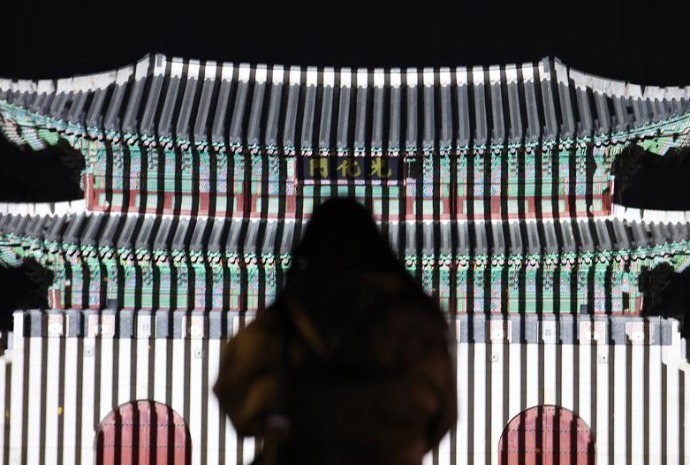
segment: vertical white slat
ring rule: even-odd
[[[631,430],[631,465],[644,465],[645,443],[647,439],[644,435],[644,404],[644,346],[640,344],[631,345],[632,371],[629,386],[631,393],[630,418],[629,427]]]
[[[675,354],[667,358],[667,405],[665,406],[667,418],[667,440],[665,453],[667,458],[666,465],[679,465],[684,462],[680,461],[679,436],[679,374],[677,360],[677,355]],[[677,349],[674,345],[667,348],[668,352],[675,352]]]
[[[509,352],[510,360],[503,363],[509,363],[509,378],[506,382],[510,385],[509,394],[509,416],[508,421],[509,421],[521,412],[523,408],[521,404],[521,388],[522,384],[521,374],[524,362],[521,357],[521,344],[514,343],[509,345]],[[504,429],[507,425],[503,425]]]
[[[688,463],[688,456],[690,456],[690,425],[687,424],[690,422],[690,367],[685,359],[682,362],[683,366],[682,369],[685,375],[685,407],[684,412],[685,424],[683,430],[683,439],[685,447],[685,462]]]
[[[558,368],[556,365],[556,345],[553,343],[544,343],[543,348],[544,352],[543,375],[543,403],[547,405],[556,405],[556,381]]]
[[[451,452],[451,446],[450,435],[448,432],[441,441],[438,447],[438,465],[449,465],[452,463]]]
[[[526,394],[526,404],[525,408],[530,408],[539,405],[539,399],[538,394],[541,387],[541,383],[539,369],[539,359],[538,344],[526,344],[526,359],[524,362],[526,366],[526,376],[525,382]]]
[[[661,463],[662,455],[664,452],[661,433],[662,427],[662,403],[661,380],[662,372],[661,349],[660,345],[649,345],[649,383],[648,387],[649,391],[648,399],[649,403],[649,419],[647,417],[649,437],[647,441],[649,459],[650,463]]]
[[[457,348],[457,354],[456,375],[457,377],[458,419],[456,441],[457,439],[456,449],[458,457],[468,457],[468,433],[471,419],[468,415],[469,406],[468,395],[468,388],[471,381],[468,377],[467,367],[469,366],[469,344],[465,343],[458,343]]]
[[[97,421],[100,422],[117,406],[114,403],[113,394],[114,378],[117,374],[113,373],[114,349],[114,338],[110,337],[101,337],[100,341],[101,349],[100,354],[96,354],[98,358],[97,362],[100,366],[100,403],[98,411],[98,417]]]
[[[42,462],[41,451],[35,445],[39,438],[39,434],[42,420],[40,407],[42,398],[45,394],[43,388],[41,380],[43,365],[42,350],[45,339],[38,337],[31,337],[30,342],[28,366],[29,373],[28,378],[27,403],[28,401],[27,414],[27,440],[26,458],[28,464],[38,464]],[[33,442],[34,447],[30,447]]]
[[[147,399],[149,396],[149,372],[153,368],[149,366],[149,356],[153,347],[153,340],[146,334],[139,334],[139,328],[137,329],[136,360],[136,377],[135,392],[132,398],[141,399]],[[142,326],[140,323],[144,319],[150,322],[151,318],[149,315],[141,315],[136,318],[140,321],[137,325],[138,328]]]
[[[611,388],[609,381],[609,373],[612,368],[609,358],[609,345],[605,343],[599,343],[596,347],[597,352],[596,369],[597,376],[596,393],[596,429],[594,433],[598,439],[596,445],[596,463],[599,465],[608,465],[609,459],[609,446],[611,407],[609,404],[609,391]]]
[[[10,443],[9,460],[10,464],[21,463],[22,451],[22,446],[27,443],[23,440],[22,433],[24,414],[23,409],[24,395],[24,382],[23,375],[25,367],[24,353],[26,340],[23,336],[24,332],[24,315],[22,311],[18,311],[13,314],[14,322],[14,342],[12,352],[12,358],[11,367],[13,375],[11,381],[11,386],[10,425],[10,435],[9,439]]]
[[[236,462],[237,450],[238,446],[237,441],[238,437],[236,432],[233,427],[228,417],[226,415],[225,420],[225,452],[226,464],[235,464]]]
[[[486,421],[486,394],[488,386],[486,386],[486,373],[487,367],[485,362],[486,352],[486,344],[475,342],[471,348],[474,359],[474,376],[472,381],[474,385],[474,400],[473,404],[474,416],[471,427],[474,433],[474,442],[473,446],[474,452],[473,456],[475,465],[483,465],[486,461],[485,453],[486,433],[487,428]]]
[[[491,396],[491,404],[490,437],[485,440],[489,440],[491,445],[490,450],[491,451],[490,462],[492,464],[498,463],[498,451],[497,446],[499,442],[505,423],[503,416],[504,402],[508,401],[503,399],[504,385],[504,381],[503,377],[505,364],[504,353],[505,343],[491,343],[491,384],[490,388]]]
[[[433,456],[432,452],[428,452],[423,458],[422,465],[433,465]]]
[[[46,465],[50,465],[57,464],[58,458],[58,447],[63,445],[57,443],[58,437],[58,419],[62,412],[59,403],[59,376],[61,355],[60,346],[60,338],[56,337],[50,337],[43,340],[47,345],[46,376],[47,382],[45,396],[46,400],[45,433],[45,444],[44,457],[42,463]]]
[[[119,345],[117,383],[118,383],[117,398],[113,406],[115,407],[136,399],[132,396],[131,387],[131,380],[134,375],[132,372],[131,360],[132,346],[132,339],[128,337],[114,339],[113,342]]]
[[[243,458],[245,463],[251,463],[255,457],[255,442],[256,442],[254,437],[245,437],[243,441]]]
[[[231,464],[235,464],[235,457],[237,456],[238,442],[238,436],[228,417],[226,415],[225,438],[225,451],[226,463]],[[237,315],[232,318],[232,328],[228,327],[229,333],[229,338],[232,338],[239,331],[240,325],[240,319]]]
[[[153,382],[154,386],[153,391],[155,401],[167,404],[168,375],[167,372],[167,348],[169,341],[164,338],[154,338],[152,341],[152,345],[155,352],[154,357],[155,368],[156,374],[153,378]]]
[[[219,369],[221,345],[222,341],[218,339],[209,339],[208,344],[208,363],[209,369],[207,375],[209,390],[205,395],[208,395],[208,400],[207,425],[206,423],[208,441],[207,448],[207,463],[212,464],[219,463],[219,450],[221,446],[219,439],[219,411],[220,409],[217,398],[212,389],[217,379]]]
[[[171,391],[171,402],[170,407],[182,416],[184,416],[185,408],[185,398],[184,396],[185,384],[190,382],[189,375],[187,371],[188,366],[188,362],[185,358],[185,345],[188,340],[181,338],[175,338],[171,340],[172,348],[172,386],[167,386]]]
[[[81,461],[82,465],[91,464],[93,461],[93,451],[87,446],[93,443],[94,437],[94,417],[98,406],[95,405],[95,388],[97,381],[95,377],[96,352],[95,349],[95,338],[86,336],[84,340],[83,374],[82,379],[77,381],[82,383],[82,394],[80,410],[81,416],[81,452]],[[99,416],[95,422],[96,426],[103,419]],[[99,359],[98,363],[102,363]]]
[[[690,388],[690,370],[687,362],[683,359],[683,370],[685,377],[685,388],[684,397],[685,401],[684,410],[684,416],[685,420],[684,429],[684,435],[683,439],[684,443],[685,458],[684,459],[685,463],[689,462],[688,457],[690,454]]]
[[[577,367],[579,374],[579,387],[578,410],[576,414],[589,425],[592,425],[592,411],[594,407],[591,404],[592,397],[591,395],[593,386],[591,376],[591,359],[592,351],[597,349],[593,345],[585,341],[578,346],[579,350],[579,366]]]
[[[626,428],[628,420],[628,407],[626,401],[626,393],[627,385],[629,381],[626,376],[626,345],[616,344],[614,347],[614,389],[612,414],[613,418],[613,432],[614,442],[618,447],[614,450],[612,455],[614,464],[619,465],[626,465],[627,461],[626,452]]]
[[[559,374],[561,381],[561,407],[571,411],[574,410],[574,371],[577,367],[574,367],[574,351],[577,347],[572,344],[562,344],[561,349],[561,370]]]
[[[9,444],[5,444],[4,437],[5,439],[5,432],[10,427],[9,418],[7,414],[11,406],[5,404],[5,396],[9,393],[3,392],[0,396],[0,410],[3,414],[0,418],[0,451],[5,451]],[[0,356],[0,386],[5,387],[8,374],[8,370],[12,363],[8,359],[9,353],[6,352],[3,356]],[[0,465],[8,465],[4,463],[4,454],[0,454]]]
[[[202,392],[203,383],[201,381],[205,375],[203,372],[203,357],[207,356],[203,352],[203,339],[192,339],[189,341],[191,352],[191,360],[189,360],[188,376],[191,381],[190,386],[190,404],[189,408],[190,416],[187,420],[192,442],[198,446],[192,448],[192,463],[201,463],[201,450],[207,448],[207,444],[202,444],[201,439],[201,434],[202,428],[207,430],[207,425],[202,425],[202,396],[207,396],[208,392]]]
[[[82,416],[83,411],[77,401],[82,400],[77,397],[78,390],[77,387],[81,384],[82,380],[77,378],[77,364],[83,363],[83,359],[78,361],[78,348],[79,340],[75,337],[67,337],[65,340],[65,377],[63,399],[63,464],[69,464],[76,463],[77,452],[76,447],[76,437],[80,433],[77,429],[77,418]]]

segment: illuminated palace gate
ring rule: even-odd
[[[594,440],[591,430],[583,420],[570,411],[556,406],[546,406],[542,405],[525,410],[510,421],[501,438],[499,445],[499,465],[532,465],[536,464],[547,465],[565,464],[580,465],[594,465],[595,461]]]
[[[96,443],[96,465],[187,465],[191,464],[191,439],[185,420],[167,405],[147,400],[140,400],[121,405],[105,418],[98,428]]]
[[[665,263],[681,273],[690,263],[690,223],[686,214],[673,219],[640,211],[623,218],[612,203],[614,160],[625,162],[633,149],[661,157],[690,145],[690,88],[645,87],[586,75],[555,60],[482,68],[326,69],[205,62],[154,55],[109,73],[54,80],[0,80],[0,132],[23,148],[69,147],[83,156],[83,202],[78,206],[0,206],[0,265],[17,267],[30,258],[53,273],[48,289],[50,309],[15,311],[13,335],[0,339],[0,440],[0,464],[242,464],[252,461],[260,442],[236,434],[210,388],[216,379],[221,347],[256,311],[274,301],[312,208],[326,197],[347,195],[368,202],[404,265],[439,302],[456,326],[459,423],[424,464],[591,464],[650,464],[683,465],[690,449],[690,369],[676,320],[640,317],[644,297],[637,283],[642,271]]]

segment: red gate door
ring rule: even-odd
[[[96,465],[191,465],[191,440],[187,426],[182,417],[167,405],[147,400],[139,400],[122,405],[108,415],[98,427],[96,442]]]
[[[594,465],[595,461],[594,452],[594,440],[590,429],[583,420],[570,411],[556,406],[539,406],[524,411],[511,420],[503,432],[499,445],[499,465]]]

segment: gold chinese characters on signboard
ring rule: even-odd
[[[350,181],[355,180],[385,182],[389,181],[394,182],[402,180],[403,162],[400,158],[380,157],[366,157],[306,156],[301,158],[300,168],[298,174],[299,179],[306,182],[325,181]]]

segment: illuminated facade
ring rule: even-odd
[[[665,262],[680,272],[690,263],[690,218],[684,212],[641,212],[614,205],[612,165],[635,145],[659,157],[690,144],[690,88],[653,88],[602,79],[570,69],[557,60],[485,68],[365,70],[251,66],[180,60],[154,55],[114,72],[52,81],[0,81],[0,128],[13,143],[36,150],[64,143],[85,157],[81,178],[85,199],[67,205],[0,205],[0,261],[13,267],[30,257],[54,273],[48,290],[50,310],[17,311],[3,360],[5,418],[2,463],[58,463],[128,463],[130,451],[154,450],[139,440],[164,426],[169,433],[152,454],[177,463],[246,463],[256,451],[254,440],[238,437],[220,413],[209,389],[215,379],[220,344],[277,295],[290,261],[290,253],[315,203],[334,195],[354,196],[368,204],[406,267],[447,312],[456,333],[460,422],[434,455],[440,463],[531,463],[552,454],[581,463],[634,463],[645,458],[681,464],[690,449],[690,428],[684,427],[690,393],[685,345],[675,320],[639,317],[644,300],[637,281],[642,272]],[[118,434],[137,439],[131,449],[118,446]],[[40,431],[40,448],[26,447],[33,431]]]

